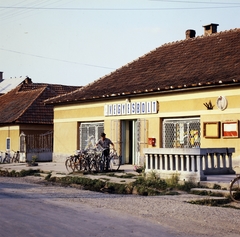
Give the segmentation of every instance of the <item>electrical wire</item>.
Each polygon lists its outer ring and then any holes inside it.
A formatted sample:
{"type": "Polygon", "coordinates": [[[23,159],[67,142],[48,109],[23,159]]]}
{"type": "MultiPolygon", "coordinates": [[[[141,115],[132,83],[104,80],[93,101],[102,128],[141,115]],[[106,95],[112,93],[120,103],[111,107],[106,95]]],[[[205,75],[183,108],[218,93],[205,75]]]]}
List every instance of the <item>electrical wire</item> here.
{"type": "Polygon", "coordinates": [[[88,64],[82,63],[71,61],[60,59],[48,57],[32,54],[25,53],[13,50],[6,49],[0,48],[0,50],[13,53],[24,55],[35,57],[43,59],[45,59],[57,61],[68,63],[81,65],[91,67],[107,69],[111,69],[112,70],[117,68],[114,68],[102,66],[92,64],[88,64]]]}
{"type": "Polygon", "coordinates": [[[66,7],[62,8],[56,7],[25,7],[11,6],[13,7],[0,6],[0,9],[6,9],[23,10],[21,9],[30,10],[48,10],[75,11],[151,11],[170,10],[184,10],[203,9],[210,9],[215,8],[213,9],[220,8],[231,8],[240,7],[240,5],[236,3],[236,5],[226,6],[215,6],[209,7],[211,6],[203,7],[176,7],[150,8],[88,8],[70,7],[66,7]]]}
{"type": "Polygon", "coordinates": [[[163,2],[172,3],[185,3],[190,4],[188,3],[199,4],[212,4],[210,5],[217,4],[221,4],[225,5],[226,3],[226,5],[231,4],[240,4],[240,3],[223,2],[211,2],[213,1],[209,2],[205,2],[189,1],[183,1],[179,0],[181,1],[175,0],[150,0],[153,1],[163,2]]]}

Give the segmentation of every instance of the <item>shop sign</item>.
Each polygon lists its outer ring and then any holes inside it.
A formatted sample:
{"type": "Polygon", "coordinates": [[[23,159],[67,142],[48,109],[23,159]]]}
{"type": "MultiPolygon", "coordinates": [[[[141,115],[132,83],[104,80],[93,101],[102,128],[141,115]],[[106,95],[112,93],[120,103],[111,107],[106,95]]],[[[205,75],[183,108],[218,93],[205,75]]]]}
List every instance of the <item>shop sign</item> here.
{"type": "Polygon", "coordinates": [[[158,112],[158,102],[156,101],[149,101],[145,102],[136,102],[122,103],[106,104],[104,108],[104,115],[107,116],[116,116],[131,115],[150,114],[154,114],[158,112]]]}

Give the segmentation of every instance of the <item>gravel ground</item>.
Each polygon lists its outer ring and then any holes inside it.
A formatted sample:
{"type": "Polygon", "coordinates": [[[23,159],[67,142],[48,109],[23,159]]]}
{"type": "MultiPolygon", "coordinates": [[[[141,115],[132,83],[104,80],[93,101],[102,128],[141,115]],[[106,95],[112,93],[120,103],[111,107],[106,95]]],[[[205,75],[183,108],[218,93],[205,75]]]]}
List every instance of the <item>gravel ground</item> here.
{"type": "Polygon", "coordinates": [[[236,237],[240,237],[240,210],[231,208],[215,207],[196,205],[187,203],[186,201],[200,199],[199,196],[187,194],[183,194],[176,196],[152,196],[122,195],[107,194],[94,192],[68,187],[60,187],[49,183],[40,177],[28,177],[19,178],[0,177],[0,183],[8,184],[8,191],[16,192],[16,188],[13,183],[29,184],[31,186],[25,189],[17,190],[18,193],[23,194],[27,192],[30,196],[41,196],[49,200],[49,202],[56,201],[62,202],[64,204],[71,202],[75,204],[79,203],[95,207],[99,210],[103,209],[107,210],[108,209],[116,211],[121,215],[121,213],[128,213],[134,216],[148,219],[155,223],[159,223],[163,226],[179,232],[179,236],[201,236],[208,236],[217,237],[221,236],[236,237]]]}

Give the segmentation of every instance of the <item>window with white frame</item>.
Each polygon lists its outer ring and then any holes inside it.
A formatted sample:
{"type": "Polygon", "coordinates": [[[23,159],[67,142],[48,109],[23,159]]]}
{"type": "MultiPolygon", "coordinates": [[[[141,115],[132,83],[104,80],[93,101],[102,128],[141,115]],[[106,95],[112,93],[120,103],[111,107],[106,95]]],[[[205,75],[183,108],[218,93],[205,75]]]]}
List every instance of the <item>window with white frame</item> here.
{"type": "Polygon", "coordinates": [[[9,137],[7,138],[6,139],[6,150],[8,151],[12,150],[10,149],[11,147],[11,141],[9,137]]]}

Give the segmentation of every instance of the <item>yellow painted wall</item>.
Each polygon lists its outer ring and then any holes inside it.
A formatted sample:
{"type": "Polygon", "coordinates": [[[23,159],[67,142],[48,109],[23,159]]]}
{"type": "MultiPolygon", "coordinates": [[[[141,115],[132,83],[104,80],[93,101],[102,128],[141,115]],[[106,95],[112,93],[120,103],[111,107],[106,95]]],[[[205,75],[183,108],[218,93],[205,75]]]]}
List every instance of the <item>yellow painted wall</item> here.
{"type": "MultiPolygon", "coordinates": [[[[148,137],[151,138],[156,138],[156,146],[154,147],[159,148],[160,146],[160,141],[161,143],[160,136],[160,132],[159,134],[160,128],[160,121],[159,117],[154,117],[156,118],[149,118],[148,121],[148,137]]],[[[148,145],[149,149],[150,148],[154,146],[148,145]]]]}
{"type": "Polygon", "coordinates": [[[74,154],[77,149],[79,149],[79,143],[78,139],[79,133],[79,129],[78,122],[74,121],[76,122],[66,122],[62,124],[63,123],[55,123],[54,126],[54,152],[57,153],[63,153],[74,154]]]}
{"type": "Polygon", "coordinates": [[[5,127],[0,127],[0,150],[1,152],[5,152],[6,150],[6,139],[9,138],[10,138],[10,149],[14,151],[20,150],[19,149],[19,126],[3,126],[5,127]]]}
{"type": "Polygon", "coordinates": [[[121,120],[125,119],[129,120],[146,119],[148,126],[147,137],[156,137],[156,147],[161,147],[162,142],[161,140],[162,122],[164,119],[175,118],[180,118],[199,117],[201,120],[201,148],[212,147],[235,147],[236,151],[233,158],[240,157],[240,138],[236,138],[226,139],[221,137],[217,139],[203,138],[203,123],[206,122],[213,121],[240,120],[240,88],[234,87],[230,88],[222,88],[217,90],[213,88],[206,90],[184,91],[176,93],[161,94],[148,96],[140,96],[131,98],[131,102],[136,102],[157,100],[159,104],[159,112],[156,114],[132,115],[116,116],[104,116],[104,105],[110,103],[125,103],[125,98],[116,100],[116,99],[97,102],[86,103],[74,105],[56,106],[54,110],[54,151],[56,154],[65,153],[70,153],[79,148],[77,140],[79,136],[78,131],[79,122],[96,122],[103,121],[105,132],[109,138],[111,134],[111,124],[112,120],[121,120]],[[223,111],[217,108],[216,101],[219,95],[225,96],[228,101],[228,107],[223,111]],[[213,110],[207,110],[203,103],[209,103],[211,101],[213,105],[213,110]]]}

